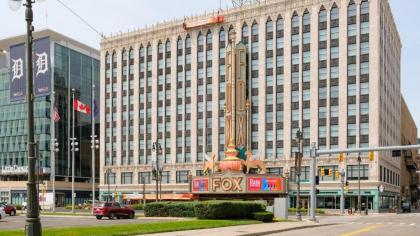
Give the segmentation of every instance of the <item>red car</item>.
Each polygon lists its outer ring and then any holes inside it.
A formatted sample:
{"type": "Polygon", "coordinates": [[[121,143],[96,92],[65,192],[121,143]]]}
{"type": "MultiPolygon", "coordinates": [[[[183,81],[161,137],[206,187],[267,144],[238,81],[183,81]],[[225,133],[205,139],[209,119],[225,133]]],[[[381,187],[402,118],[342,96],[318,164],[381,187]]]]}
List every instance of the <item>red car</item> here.
{"type": "Polygon", "coordinates": [[[6,214],[10,215],[11,216],[15,216],[16,214],[16,209],[14,205],[5,203],[6,202],[2,202],[1,204],[0,202],[0,207],[3,207],[6,214]]]}
{"type": "Polygon", "coordinates": [[[121,207],[119,203],[117,202],[103,202],[105,203],[100,203],[94,207],[94,214],[98,220],[102,219],[104,217],[108,217],[109,219],[113,219],[117,218],[118,219],[123,218],[130,219],[134,219],[135,215],[135,211],[132,208],[128,207],[121,207]]]}

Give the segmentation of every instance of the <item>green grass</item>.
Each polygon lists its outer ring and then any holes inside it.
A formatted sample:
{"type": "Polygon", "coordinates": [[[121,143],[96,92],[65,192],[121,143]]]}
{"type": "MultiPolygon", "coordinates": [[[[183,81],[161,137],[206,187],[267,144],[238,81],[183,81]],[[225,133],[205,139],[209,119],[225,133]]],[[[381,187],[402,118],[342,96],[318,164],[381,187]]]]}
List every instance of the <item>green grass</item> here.
{"type": "MultiPolygon", "coordinates": [[[[188,220],[184,221],[162,222],[135,224],[105,226],[83,227],[53,228],[47,228],[43,230],[43,236],[84,236],[88,235],[103,236],[120,236],[135,235],[155,233],[178,231],[187,230],[201,229],[222,227],[240,225],[253,224],[257,224],[262,222],[251,220],[188,220]]],[[[0,231],[0,236],[20,236],[24,235],[24,230],[15,230],[13,231],[0,231]]]]}
{"type": "Polygon", "coordinates": [[[41,215],[49,215],[66,216],[91,216],[93,215],[89,212],[77,212],[73,214],[74,213],[68,212],[41,212],[41,215]]]}

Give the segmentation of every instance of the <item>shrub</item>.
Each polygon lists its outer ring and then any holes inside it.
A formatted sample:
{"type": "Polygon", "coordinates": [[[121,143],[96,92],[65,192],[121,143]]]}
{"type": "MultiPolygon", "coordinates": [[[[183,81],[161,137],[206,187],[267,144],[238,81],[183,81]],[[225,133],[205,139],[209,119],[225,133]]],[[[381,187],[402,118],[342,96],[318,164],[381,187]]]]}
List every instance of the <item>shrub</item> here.
{"type": "Polygon", "coordinates": [[[71,204],[67,204],[65,207],[65,209],[72,209],[72,205],[71,204]]]}
{"type": "Polygon", "coordinates": [[[23,205],[17,204],[15,206],[16,210],[22,210],[23,207],[21,206],[23,205]]]}
{"type": "Polygon", "coordinates": [[[273,213],[271,212],[266,211],[264,212],[255,212],[251,215],[253,215],[253,219],[264,222],[272,222],[274,217],[273,213]]]}
{"type": "Polygon", "coordinates": [[[147,217],[169,217],[167,216],[174,217],[195,217],[194,208],[196,204],[195,202],[156,202],[154,203],[150,203],[146,205],[144,209],[146,218],[147,217]]]}
{"type": "Polygon", "coordinates": [[[144,205],[142,204],[136,204],[132,205],[132,208],[135,210],[143,210],[144,209],[144,205]]]}
{"type": "MultiPolygon", "coordinates": [[[[325,214],[325,210],[321,209],[316,209],[316,213],[319,214],[325,214]]],[[[303,213],[307,213],[308,209],[306,208],[300,208],[300,212],[303,213]]],[[[297,209],[295,208],[289,208],[288,212],[289,210],[289,212],[293,212],[293,213],[297,211],[297,209]]]]}
{"type": "Polygon", "coordinates": [[[197,203],[194,209],[195,211],[195,216],[199,219],[253,219],[252,213],[265,211],[266,207],[264,204],[252,202],[240,201],[209,201],[197,203]]]}

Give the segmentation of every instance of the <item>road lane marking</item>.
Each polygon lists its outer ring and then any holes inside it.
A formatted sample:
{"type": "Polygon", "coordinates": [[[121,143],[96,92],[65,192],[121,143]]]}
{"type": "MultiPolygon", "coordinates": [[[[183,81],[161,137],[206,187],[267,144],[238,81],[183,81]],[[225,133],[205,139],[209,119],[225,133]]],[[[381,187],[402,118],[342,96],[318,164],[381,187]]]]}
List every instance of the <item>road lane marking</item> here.
{"type": "Polygon", "coordinates": [[[416,224],[417,223],[414,223],[410,224],[410,226],[415,226],[416,224]]]}
{"type": "Polygon", "coordinates": [[[343,234],[339,235],[342,236],[351,236],[356,235],[362,233],[368,232],[373,230],[377,228],[383,227],[383,225],[375,225],[367,227],[366,227],[359,230],[343,234]]]}

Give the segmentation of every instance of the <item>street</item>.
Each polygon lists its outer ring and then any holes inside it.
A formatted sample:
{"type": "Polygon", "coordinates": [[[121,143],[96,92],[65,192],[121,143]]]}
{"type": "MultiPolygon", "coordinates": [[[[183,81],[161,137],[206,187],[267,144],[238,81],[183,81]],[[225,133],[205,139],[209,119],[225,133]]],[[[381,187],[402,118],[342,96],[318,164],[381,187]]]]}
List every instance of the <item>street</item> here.
{"type": "Polygon", "coordinates": [[[326,226],[316,228],[312,228],[300,230],[296,230],[269,235],[272,236],[280,235],[285,236],[311,235],[334,236],[350,236],[357,235],[382,236],[415,235],[419,235],[420,229],[420,213],[407,213],[403,214],[381,214],[365,216],[329,216],[319,217],[319,223],[336,223],[336,225],[326,226]]]}
{"type": "MultiPolygon", "coordinates": [[[[85,226],[105,225],[120,224],[135,224],[155,222],[170,221],[175,220],[170,218],[166,219],[154,219],[146,218],[132,219],[110,220],[106,218],[101,220],[97,220],[94,216],[41,216],[41,223],[43,228],[54,227],[62,227],[85,226]]],[[[22,214],[17,216],[11,217],[7,217],[4,219],[0,220],[0,231],[4,230],[23,229],[25,225],[25,215],[22,214]]]]}

